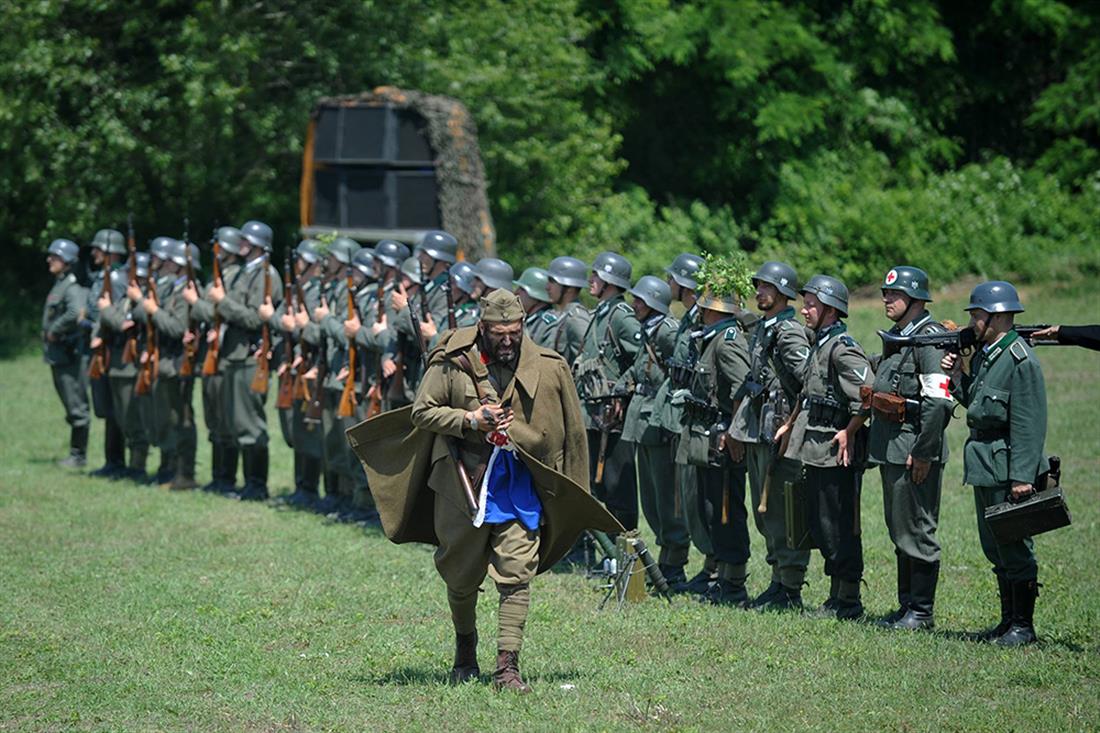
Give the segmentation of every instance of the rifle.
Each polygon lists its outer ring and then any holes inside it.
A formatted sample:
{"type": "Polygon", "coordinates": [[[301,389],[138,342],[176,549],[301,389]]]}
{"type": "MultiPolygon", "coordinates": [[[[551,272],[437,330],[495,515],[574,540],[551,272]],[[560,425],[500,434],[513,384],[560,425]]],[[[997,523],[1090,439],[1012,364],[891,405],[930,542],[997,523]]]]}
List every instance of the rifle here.
{"type": "MultiPolygon", "coordinates": [[[[308,402],[303,418],[306,423],[316,425],[322,422],[324,403],[324,382],[327,376],[327,336],[323,328],[321,331],[321,340],[317,350],[316,361],[317,373],[312,394],[308,396],[308,402]]],[[[324,295],[322,290],[322,303],[324,300],[324,295]]]]}
{"type": "MultiPolygon", "coordinates": [[[[352,417],[357,403],[355,390],[356,370],[356,348],[353,339],[348,339],[348,361],[347,365],[348,373],[338,407],[337,413],[338,417],[352,417]]],[[[357,314],[354,296],[354,283],[352,267],[348,265],[346,275],[347,303],[347,320],[351,320],[357,314]]]]}
{"type": "MultiPolygon", "coordinates": [[[[107,339],[100,337],[100,346],[95,349],[90,361],[88,373],[90,379],[99,379],[104,376],[109,364],[109,357],[107,343],[107,339]]],[[[110,302],[114,299],[110,281],[110,255],[105,252],[103,269],[104,277],[100,292],[99,298],[106,296],[110,302]]]]}
{"type": "Polygon", "coordinates": [[[451,272],[449,267],[447,271],[446,294],[447,314],[448,328],[454,330],[457,325],[453,295],[453,285],[451,272]]]}
{"type": "MultiPolygon", "coordinates": [[[[259,394],[266,394],[268,390],[268,385],[270,373],[269,354],[271,347],[270,328],[266,320],[261,326],[261,342],[260,349],[257,354],[257,367],[250,388],[252,392],[259,394]]],[[[264,295],[263,302],[265,303],[271,298],[271,280],[269,266],[269,255],[265,254],[263,256],[264,295]]]]}
{"type": "MultiPolygon", "coordinates": [[[[146,342],[144,352],[145,361],[141,364],[135,387],[135,394],[140,395],[150,394],[153,383],[156,379],[159,366],[159,341],[156,328],[151,315],[146,314],[146,342]]],[[[148,296],[154,303],[158,303],[157,296],[157,288],[154,274],[150,268],[147,283],[148,296]]]]}
{"type": "MultiPolygon", "coordinates": [[[[127,219],[128,231],[127,243],[128,251],[129,285],[137,286],[136,244],[131,213],[127,219]]],[[[131,330],[123,349],[122,362],[126,364],[134,363],[137,359],[137,335],[136,330],[131,330]]]]}
{"type": "MultiPolygon", "coordinates": [[[[202,376],[207,377],[216,375],[220,349],[220,339],[221,317],[215,310],[213,325],[214,338],[209,342],[202,370],[202,376]]],[[[217,229],[212,238],[213,247],[212,282],[219,287],[223,285],[219,258],[220,254],[220,246],[217,239],[217,229]]]]}
{"type": "MultiPolygon", "coordinates": [[[[188,303],[186,309],[186,333],[191,335],[191,341],[184,343],[184,350],[179,375],[183,378],[193,377],[195,361],[197,357],[198,347],[198,335],[191,318],[192,306],[188,303]]],[[[195,281],[193,264],[188,234],[189,220],[184,218],[184,235],[183,239],[185,246],[186,272],[187,282],[185,287],[193,286],[195,281]]]]}
{"type": "MultiPolygon", "coordinates": [[[[382,367],[382,359],[379,358],[376,374],[375,384],[367,392],[368,401],[367,418],[372,417],[382,412],[382,392],[385,379],[382,367]]],[[[384,317],[384,302],[385,288],[384,277],[380,277],[377,284],[376,299],[377,312],[376,317],[376,322],[381,322],[384,317]]]]}
{"type": "MultiPolygon", "coordinates": [[[[284,358],[285,368],[279,378],[279,387],[276,405],[277,409],[290,409],[293,405],[295,382],[295,373],[291,370],[294,359],[294,346],[291,333],[287,332],[284,336],[284,358]]],[[[291,262],[289,251],[285,258],[284,283],[284,296],[285,312],[290,313],[292,305],[291,262]]]]}
{"type": "Polygon", "coordinates": [[[1060,346],[1071,345],[1060,343],[1056,338],[1052,340],[1035,340],[1035,333],[1051,327],[1050,324],[1037,324],[1035,325],[1015,325],[1013,329],[1031,346],[1060,346]]]}
{"type": "MultiPolygon", "coordinates": [[[[302,360],[300,366],[296,371],[293,388],[293,400],[310,400],[309,391],[305,374],[310,370],[312,363],[307,356],[308,345],[303,339],[298,343],[300,356],[302,360]]],[[[302,288],[300,275],[296,272],[294,276],[294,286],[295,300],[290,312],[296,314],[299,308],[303,308],[306,301],[302,288]]]]}

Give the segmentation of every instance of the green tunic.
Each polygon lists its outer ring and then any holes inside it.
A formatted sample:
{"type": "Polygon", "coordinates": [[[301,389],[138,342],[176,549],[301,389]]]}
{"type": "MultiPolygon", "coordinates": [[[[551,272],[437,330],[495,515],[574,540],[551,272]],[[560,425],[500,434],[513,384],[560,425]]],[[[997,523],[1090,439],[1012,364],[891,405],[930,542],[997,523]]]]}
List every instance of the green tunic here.
{"type": "Polygon", "coordinates": [[[544,348],[552,348],[556,334],[559,315],[550,306],[545,306],[528,314],[524,321],[526,333],[535,343],[544,348]]]}
{"type": "Polygon", "coordinates": [[[66,412],[66,421],[74,428],[85,428],[89,423],[84,333],[79,324],[83,317],[87,295],[72,273],[65,273],[56,280],[47,297],[42,316],[42,331],[44,359],[51,367],[55,388],[66,412]]]}
{"type": "MultiPolygon", "coordinates": [[[[584,335],[582,349],[574,369],[582,399],[607,394],[619,379],[633,364],[640,347],[640,326],[632,310],[621,294],[600,303],[596,309],[584,335]]],[[[603,407],[600,403],[586,402],[583,406],[586,430],[595,430],[594,419],[603,407]]]]}
{"type": "Polygon", "coordinates": [[[624,374],[619,383],[620,391],[632,391],[633,395],[625,414],[622,440],[631,442],[653,444],[668,441],[668,435],[653,417],[658,408],[658,392],[666,380],[666,361],[673,355],[679,330],[679,322],[671,317],[657,314],[646,321],[638,333],[641,348],[637,351],[634,363],[624,374]]]}
{"type": "Polygon", "coordinates": [[[591,312],[578,301],[574,301],[559,312],[559,316],[552,343],[549,347],[563,357],[568,365],[572,365],[580,354],[582,349],[585,335],[592,317],[591,312]]]}

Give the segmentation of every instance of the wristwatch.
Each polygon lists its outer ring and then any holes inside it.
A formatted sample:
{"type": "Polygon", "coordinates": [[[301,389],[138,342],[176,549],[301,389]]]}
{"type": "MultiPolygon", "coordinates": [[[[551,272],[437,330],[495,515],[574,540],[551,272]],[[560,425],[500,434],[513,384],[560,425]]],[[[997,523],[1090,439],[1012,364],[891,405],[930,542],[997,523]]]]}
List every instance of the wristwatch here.
{"type": "Polygon", "coordinates": [[[476,413],[471,413],[468,418],[467,422],[472,430],[477,431],[479,428],[479,422],[476,416],[476,413]]]}

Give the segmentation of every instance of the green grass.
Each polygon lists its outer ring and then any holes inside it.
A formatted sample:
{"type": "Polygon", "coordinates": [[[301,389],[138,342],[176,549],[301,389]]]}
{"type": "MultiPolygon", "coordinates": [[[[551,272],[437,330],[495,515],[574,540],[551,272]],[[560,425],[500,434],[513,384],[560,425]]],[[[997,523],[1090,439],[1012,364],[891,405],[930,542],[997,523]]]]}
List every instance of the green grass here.
{"type": "MultiPolygon", "coordinates": [[[[889,634],[868,626],[709,608],[679,598],[672,606],[653,599],[620,612],[596,610],[600,595],[579,575],[551,574],[536,580],[523,663],[536,692],[526,698],[494,694],[487,685],[445,686],[452,641],[443,588],[425,546],[393,546],[377,531],[324,523],[315,516],[228,501],[200,493],[178,494],[84,478],[53,467],[68,437],[45,365],[31,355],[0,362],[0,730],[470,730],[474,729],[879,730],[1096,730],[1100,725],[1100,596],[1097,580],[1100,453],[1100,354],[1074,349],[1041,350],[1052,416],[1046,449],[1062,455],[1074,525],[1037,538],[1042,592],[1036,615],[1041,644],[1016,652],[961,640],[961,633],[986,626],[996,614],[995,582],[978,545],[971,489],[961,486],[962,420],[950,427],[954,454],[945,482],[941,529],[944,563],[935,634],[889,634]]],[[[892,610],[893,552],[883,525],[878,474],[867,474],[863,502],[867,608],[876,614],[892,610]]],[[[1026,321],[1098,322],[1097,298],[1078,286],[1051,293],[1028,290],[1026,321]]],[[[482,667],[491,666],[496,610],[489,584],[481,604],[482,667]]],[[[883,318],[874,302],[853,308],[853,331],[868,347],[883,318]]],[[[288,491],[289,454],[280,447],[272,455],[273,489],[288,491]]],[[[761,542],[754,532],[751,587],[758,591],[767,581],[761,542]]],[[[936,315],[960,317],[965,287],[937,299],[936,315]]],[[[820,604],[828,589],[814,556],[806,599],[820,604]]],[[[98,462],[102,433],[93,429],[93,464],[98,462]]],[[[200,472],[210,464],[204,444],[200,472]]]]}

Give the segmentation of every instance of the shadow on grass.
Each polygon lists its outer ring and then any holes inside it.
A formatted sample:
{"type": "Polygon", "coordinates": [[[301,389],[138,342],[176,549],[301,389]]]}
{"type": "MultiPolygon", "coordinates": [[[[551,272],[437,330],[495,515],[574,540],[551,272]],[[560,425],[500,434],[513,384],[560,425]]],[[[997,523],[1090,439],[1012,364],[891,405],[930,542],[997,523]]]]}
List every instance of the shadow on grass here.
{"type": "MultiPolygon", "coordinates": [[[[379,686],[434,685],[449,685],[449,669],[412,667],[403,667],[386,673],[375,675],[362,675],[351,677],[352,681],[359,683],[379,686]]],[[[573,682],[582,679],[583,675],[576,671],[552,671],[539,674],[524,674],[525,680],[531,684],[548,684],[562,682],[573,682]]],[[[484,672],[479,678],[480,683],[491,684],[492,675],[484,672]]]]}

